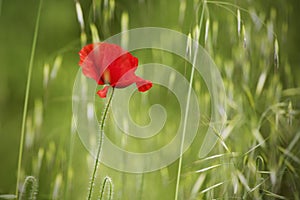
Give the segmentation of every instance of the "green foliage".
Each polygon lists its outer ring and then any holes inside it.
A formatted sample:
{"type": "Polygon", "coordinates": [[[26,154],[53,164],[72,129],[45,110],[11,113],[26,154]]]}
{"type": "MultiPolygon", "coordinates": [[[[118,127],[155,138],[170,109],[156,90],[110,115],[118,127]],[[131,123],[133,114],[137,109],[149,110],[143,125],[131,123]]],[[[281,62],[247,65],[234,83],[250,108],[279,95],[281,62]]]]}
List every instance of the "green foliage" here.
{"type": "MultiPolygon", "coordinates": [[[[0,170],[0,193],[12,193],[16,185],[15,179],[18,148],[16,144],[20,140],[21,116],[26,81],[32,83],[27,91],[28,111],[23,121],[24,142],[22,160],[18,175],[20,180],[25,180],[19,199],[85,199],[87,194],[94,161],[80,141],[72,117],[72,89],[78,66],[78,51],[84,44],[105,39],[124,30],[144,26],[159,26],[180,31],[199,41],[213,59],[221,72],[227,96],[227,122],[222,132],[215,132],[219,139],[217,144],[206,158],[198,158],[199,147],[203,139],[201,134],[208,128],[210,117],[210,97],[202,77],[196,72],[191,85],[197,93],[201,114],[201,124],[194,142],[181,159],[158,171],[142,174],[133,174],[120,172],[103,165],[99,165],[99,172],[95,179],[94,188],[102,188],[97,193],[100,199],[156,199],[294,199],[300,199],[300,171],[299,143],[300,137],[300,94],[298,45],[299,13],[293,7],[298,1],[205,1],[141,0],[137,1],[111,0],[44,2],[40,20],[40,29],[38,33],[34,29],[36,2],[30,0],[24,5],[20,5],[13,1],[0,1],[0,12],[1,28],[0,37],[8,39],[1,41],[0,51],[3,67],[0,68],[0,106],[1,110],[0,121],[1,139],[0,152],[2,163],[0,170]],[[26,79],[27,68],[34,32],[37,34],[36,55],[31,60],[32,76],[26,79]],[[14,18],[16,9],[20,15],[23,21],[14,18]],[[25,178],[25,173],[34,175],[25,178]]],[[[165,107],[168,114],[168,120],[161,132],[149,141],[142,141],[126,135],[115,126],[112,118],[108,115],[105,132],[114,143],[130,151],[142,152],[160,148],[172,139],[180,121],[177,110],[178,104],[174,95],[162,87],[154,86],[150,94],[144,95],[134,94],[129,106],[132,117],[137,123],[144,125],[149,122],[148,109],[154,104],[158,103],[165,107]]],[[[133,52],[143,64],[153,60],[174,67],[189,80],[192,67],[176,56],[157,50],[146,50],[133,52]]],[[[96,112],[99,117],[103,111],[104,101],[96,99],[96,112]]],[[[0,199],[15,199],[16,195],[0,195],[0,199]]]]}

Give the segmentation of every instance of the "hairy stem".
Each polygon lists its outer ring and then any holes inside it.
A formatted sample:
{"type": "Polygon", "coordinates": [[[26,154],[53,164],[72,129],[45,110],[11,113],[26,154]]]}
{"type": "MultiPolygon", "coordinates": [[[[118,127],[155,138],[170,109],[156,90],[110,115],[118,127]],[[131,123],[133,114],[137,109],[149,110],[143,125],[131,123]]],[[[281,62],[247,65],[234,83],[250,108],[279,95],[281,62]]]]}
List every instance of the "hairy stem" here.
{"type": "Polygon", "coordinates": [[[108,200],[111,200],[112,199],[113,185],[112,181],[110,177],[106,176],[104,179],[103,184],[101,189],[100,194],[99,200],[102,200],[104,195],[105,188],[108,181],[109,186],[108,184],[109,187],[108,200]]]}
{"type": "Polygon", "coordinates": [[[19,199],[20,200],[36,200],[37,196],[38,188],[38,182],[35,177],[31,176],[27,176],[24,183],[19,199]]]}
{"type": "Polygon", "coordinates": [[[96,157],[94,168],[90,185],[89,190],[88,196],[88,200],[90,200],[92,196],[93,189],[95,181],[95,178],[97,173],[97,169],[99,165],[99,157],[101,152],[103,140],[104,128],[105,121],[107,117],[108,112],[112,99],[114,92],[114,87],[104,110],[104,111],[100,124],[100,131],[99,144],[96,157]]]}

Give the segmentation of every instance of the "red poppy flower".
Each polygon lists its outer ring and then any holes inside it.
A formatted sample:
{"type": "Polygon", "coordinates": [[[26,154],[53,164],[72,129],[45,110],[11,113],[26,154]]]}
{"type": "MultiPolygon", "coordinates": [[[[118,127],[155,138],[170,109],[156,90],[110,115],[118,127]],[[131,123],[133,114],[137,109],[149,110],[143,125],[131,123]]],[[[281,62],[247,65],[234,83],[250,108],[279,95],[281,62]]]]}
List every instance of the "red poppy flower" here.
{"type": "Polygon", "coordinates": [[[148,90],[152,87],[152,82],[141,78],[135,75],[135,71],[138,66],[138,59],[117,45],[103,42],[84,46],[79,53],[80,59],[79,64],[82,68],[82,71],[85,76],[94,79],[99,85],[103,85],[108,84],[103,89],[98,91],[97,93],[101,98],[105,98],[108,90],[110,86],[116,88],[123,88],[135,83],[139,91],[144,92],[148,90]]]}

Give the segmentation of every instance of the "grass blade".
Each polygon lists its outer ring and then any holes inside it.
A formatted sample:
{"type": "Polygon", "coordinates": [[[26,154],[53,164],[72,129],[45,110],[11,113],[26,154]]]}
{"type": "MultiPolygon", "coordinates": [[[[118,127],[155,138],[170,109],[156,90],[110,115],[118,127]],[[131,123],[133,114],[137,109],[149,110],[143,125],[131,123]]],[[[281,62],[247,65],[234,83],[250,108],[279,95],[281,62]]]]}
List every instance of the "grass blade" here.
{"type": "Polygon", "coordinates": [[[19,180],[20,178],[22,159],[23,153],[24,139],[25,133],[26,121],[28,106],[29,97],[31,81],[31,78],[33,66],[34,57],[36,48],[37,40],[38,35],[40,18],[43,0],[40,0],[37,14],[37,18],[36,20],[34,34],[31,52],[28,71],[26,88],[25,95],[23,111],[22,123],[21,134],[19,149],[18,165],[17,172],[17,180],[15,194],[18,197],[19,180]]]}

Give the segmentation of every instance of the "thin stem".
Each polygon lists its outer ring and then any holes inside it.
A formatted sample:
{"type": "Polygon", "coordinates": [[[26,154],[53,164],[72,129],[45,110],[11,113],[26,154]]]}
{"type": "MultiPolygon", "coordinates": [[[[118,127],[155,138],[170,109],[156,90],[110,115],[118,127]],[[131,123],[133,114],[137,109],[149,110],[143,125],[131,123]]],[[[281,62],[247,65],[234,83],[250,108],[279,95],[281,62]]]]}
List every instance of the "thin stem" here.
{"type": "MultiPolygon", "coordinates": [[[[182,156],[184,144],[184,140],[186,132],[187,120],[189,112],[190,99],[193,81],[195,66],[198,49],[197,45],[195,48],[195,53],[194,55],[192,69],[189,84],[189,88],[187,98],[187,100],[185,112],[183,127],[183,132],[181,140],[180,153],[178,168],[177,175],[176,187],[175,194],[175,200],[178,200],[179,196],[179,191],[180,179],[181,175],[182,161],[183,157],[182,156]]],[[[204,0],[203,3],[202,11],[200,21],[199,34],[199,38],[197,38],[197,43],[199,39],[202,27],[204,13],[204,9],[206,4],[206,1],[204,0]]]]}
{"type": "Polygon", "coordinates": [[[22,124],[21,131],[21,135],[19,147],[18,167],[17,170],[17,180],[15,194],[18,199],[18,192],[20,175],[22,162],[23,149],[24,143],[25,129],[26,121],[28,106],[29,95],[31,82],[31,78],[33,66],[34,57],[35,53],[36,46],[38,33],[39,28],[39,24],[41,12],[42,4],[43,0],[40,0],[39,6],[37,14],[37,18],[36,20],[34,34],[31,52],[27,77],[27,81],[25,95],[23,111],[22,124]]]}
{"type": "Polygon", "coordinates": [[[103,140],[104,128],[105,120],[107,116],[108,112],[112,99],[114,92],[114,87],[112,91],[112,92],[104,110],[104,111],[100,124],[100,130],[99,145],[96,157],[96,159],[93,172],[91,181],[89,190],[88,199],[89,200],[91,199],[96,176],[98,165],[99,167],[99,157],[101,152],[103,140]]]}

